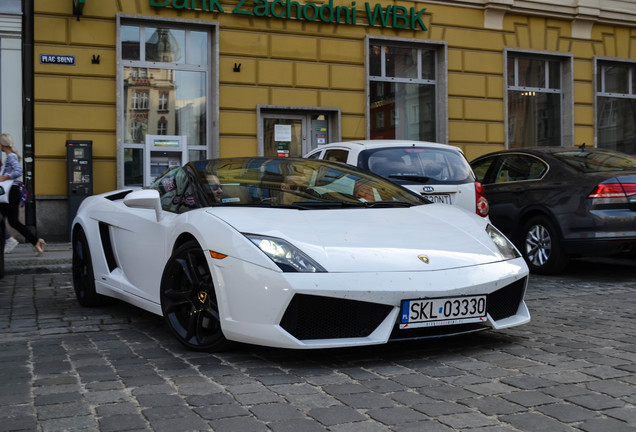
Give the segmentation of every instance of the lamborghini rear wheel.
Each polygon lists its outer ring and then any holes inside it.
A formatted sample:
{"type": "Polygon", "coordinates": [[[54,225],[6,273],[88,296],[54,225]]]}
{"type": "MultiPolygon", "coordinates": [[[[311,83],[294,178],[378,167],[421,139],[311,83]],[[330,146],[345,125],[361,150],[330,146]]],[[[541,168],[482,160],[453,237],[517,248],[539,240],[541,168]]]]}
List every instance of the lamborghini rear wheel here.
{"type": "Polygon", "coordinates": [[[179,247],[169,259],[163,273],[160,294],[162,312],[166,322],[177,339],[188,348],[199,351],[220,351],[226,348],[229,343],[224,337],[221,327],[219,309],[211,274],[203,251],[197,242],[192,240],[179,247]]]}
{"type": "Polygon", "coordinates": [[[72,245],[72,263],[73,285],[76,297],[80,305],[87,307],[100,306],[110,303],[112,300],[108,297],[101,295],[96,292],[94,275],[90,251],[87,238],[82,228],[77,228],[73,234],[72,245]]]}

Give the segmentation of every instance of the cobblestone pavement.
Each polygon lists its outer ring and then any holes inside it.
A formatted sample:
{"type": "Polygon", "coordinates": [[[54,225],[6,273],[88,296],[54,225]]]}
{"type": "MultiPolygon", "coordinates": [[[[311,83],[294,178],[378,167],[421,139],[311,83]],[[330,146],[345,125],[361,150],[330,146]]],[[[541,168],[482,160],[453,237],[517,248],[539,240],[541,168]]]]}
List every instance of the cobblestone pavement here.
{"type": "Polygon", "coordinates": [[[0,431],[170,431],[203,430],[247,432],[257,431],[294,432],[329,431],[339,432],[412,431],[636,431],[636,260],[622,263],[585,261],[570,266],[566,274],[556,277],[532,277],[527,298],[533,319],[530,324],[500,332],[483,332],[467,337],[343,350],[293,351],[245,346],[221,354],[205,354],[186,351],[172,337],[160,318],[121,303],[107,308],[85,309],[75,302],[69,273],[8,274],[0,283],[0,431]]]}

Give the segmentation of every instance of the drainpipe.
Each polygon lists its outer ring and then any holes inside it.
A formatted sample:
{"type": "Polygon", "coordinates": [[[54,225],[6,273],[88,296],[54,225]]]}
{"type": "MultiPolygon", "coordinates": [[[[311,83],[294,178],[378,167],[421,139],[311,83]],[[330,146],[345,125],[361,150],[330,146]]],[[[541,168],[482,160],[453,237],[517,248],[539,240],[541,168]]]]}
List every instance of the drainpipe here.
{"type": "Polygon", "coordinates": [[[23,177],[28,196],[25,206],[25,225],[34,233],[36,229],[36,217],[34,179],[34,100],[34,49],[33,44],[34,38],[33,27],[34,19],[33,15],[34,11],[33,0],[22,0],[22,67],[23,99],[22,103],[23,111],[23,177]]]}

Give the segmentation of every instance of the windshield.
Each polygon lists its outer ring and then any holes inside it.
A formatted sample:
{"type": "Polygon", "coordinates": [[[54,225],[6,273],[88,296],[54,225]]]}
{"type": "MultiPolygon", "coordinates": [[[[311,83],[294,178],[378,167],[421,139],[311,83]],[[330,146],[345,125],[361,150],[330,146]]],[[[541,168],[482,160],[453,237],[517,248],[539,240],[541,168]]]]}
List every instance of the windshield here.
{"type": "Polygon", "coordinates": [[[395,147],[367,150],[360,153],[359,160],[359,166],[391,180],[401,184],[418,183],[437,184],[441,183],[450,184],[461,184],[475,181],[474,175],[465,157],[459,152],[437,147],[420,147],[406,146],[404,147],[395,147]]]}
{"type": "MultiPolygon", "coordinates": [[[[164,195],[182,189],[192,196],[190,208],[221,205],[244,206],[293,207],[304,209],[313,209],[343,207],[384,207],[421,205],[427,203],[425,199],[380,177],[351,166],[319,160],[284,158],[237,158],[233,159],[205,160],[188,163],[185,167],[165,172],[151,187],[159,190],[163,202],[170,203],[188,201],[172,197],[164,199],[164,195]],[[176,178],[176,186],[171,188],[162,187],[168,182],[172,186],[171,178],[176,178]],[[189,178],[189,184],[181,186],[184,177],[189,178]],[[180,174],[179,170],[186,174],[180,174]]],[[[177,211],[184,211],[182,204],[177,211]]]]}
{"type": "Polygon", "coordinates": [[[636,157],[618,152],[607,150],[590,151],[588,150],[569,151],[557,152],[553,154],[558,159],[576,169],[582,172],[598,172],[624,170],[636,170],[636,157]]]}

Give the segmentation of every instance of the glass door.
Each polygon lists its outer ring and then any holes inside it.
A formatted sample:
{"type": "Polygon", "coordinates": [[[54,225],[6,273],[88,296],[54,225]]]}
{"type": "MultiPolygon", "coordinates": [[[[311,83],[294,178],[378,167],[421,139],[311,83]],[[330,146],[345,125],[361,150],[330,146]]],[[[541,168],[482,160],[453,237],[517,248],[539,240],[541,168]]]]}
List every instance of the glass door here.
{"type": "Polygon", "coordinates": [[[320,145],[338,141],[340,137],[339,128],[340,116],[338,111],[334,109],[318,109],[314,110],[300,109],[261,108],[259,112],[259,128],[258,137],[260,154],[266,157],[302,157],[310,151],[320,145]]]}
{"type": "Polygon", "coordinates": [[[263,119],[263,124],[264,156],[269,157],[302,157],[305,152],[306,131],[307,129],[305,116],[299,115],[265,115],[263,119]]]}

